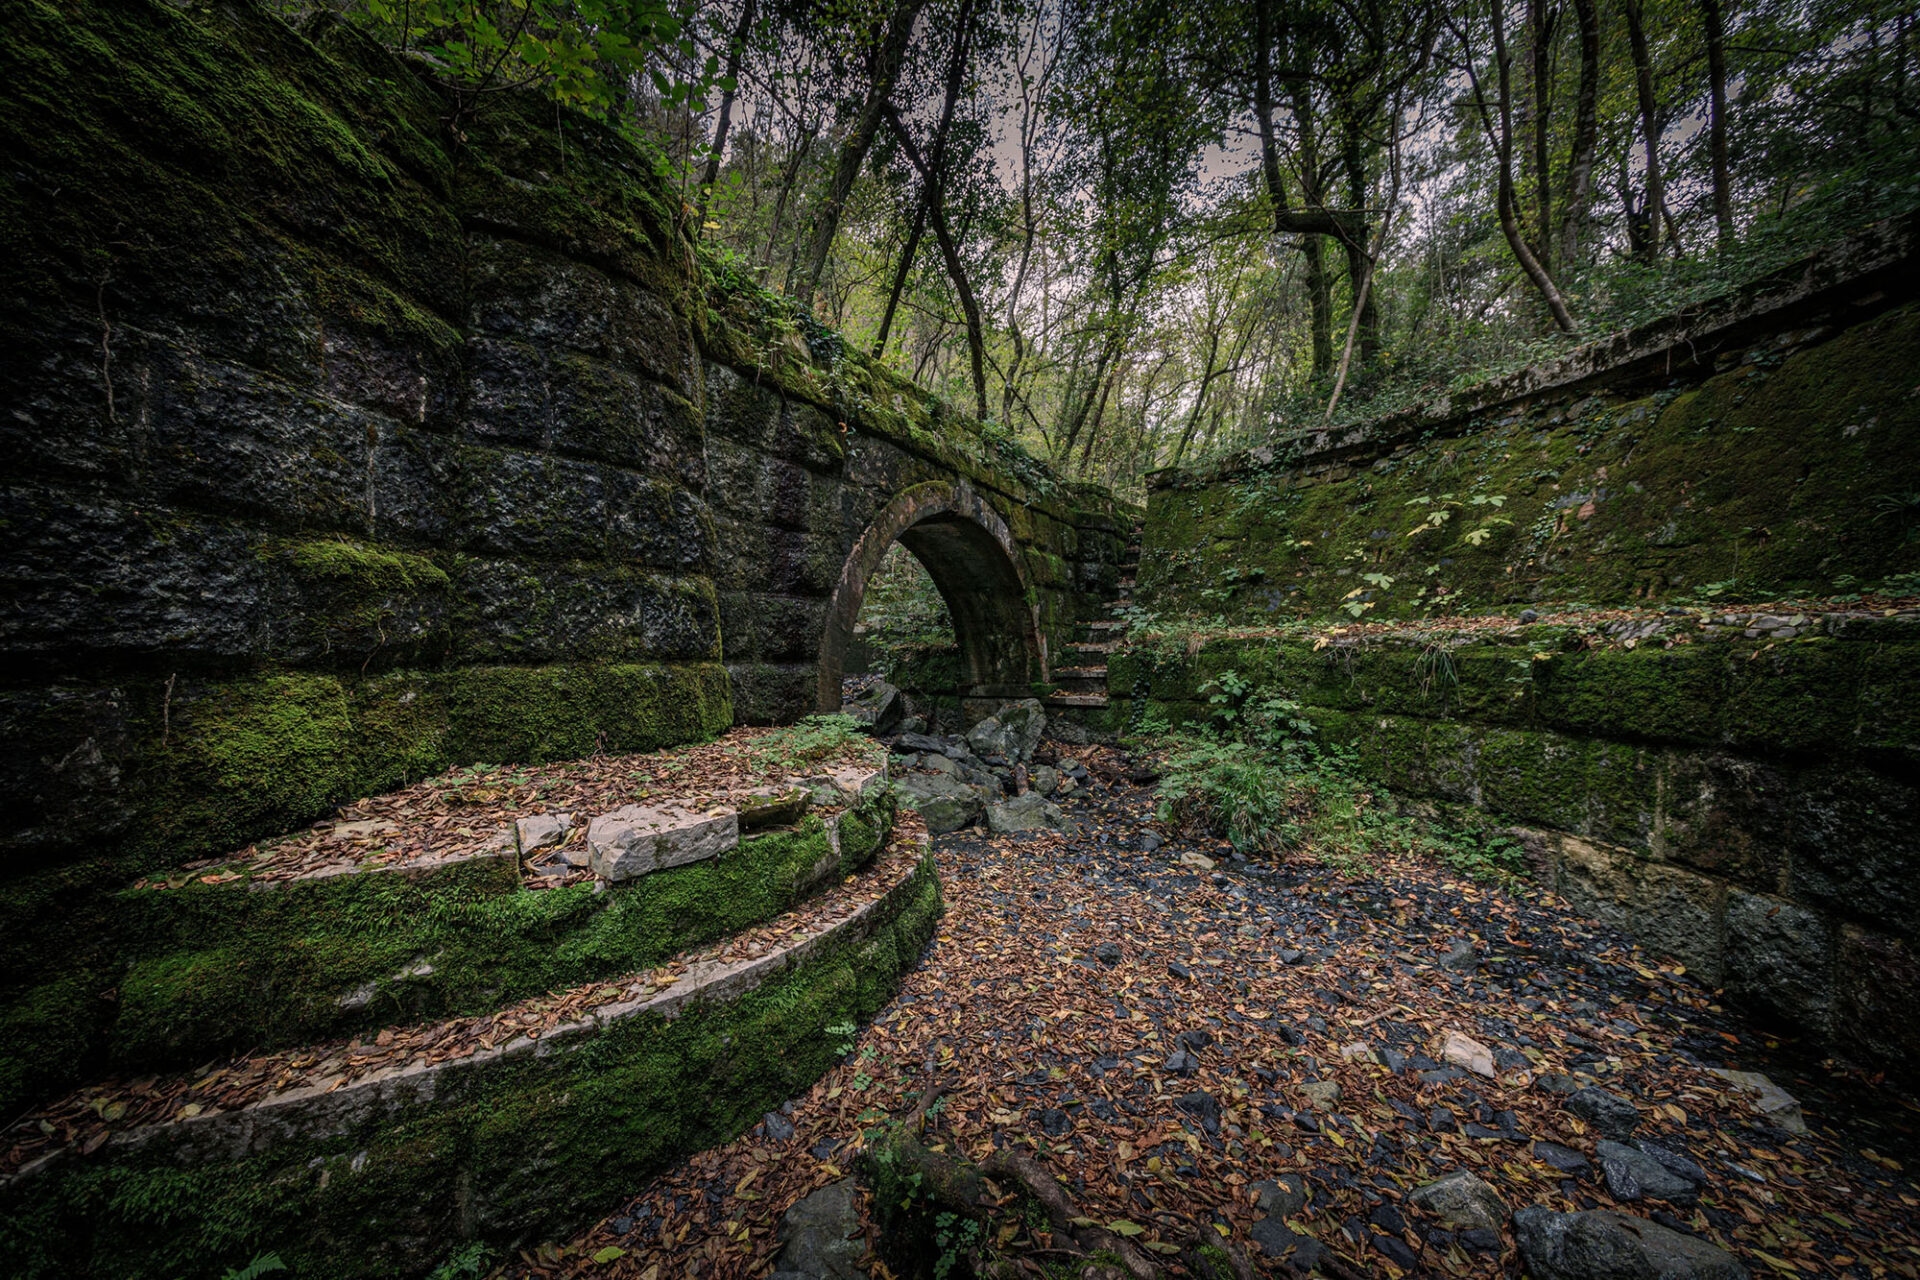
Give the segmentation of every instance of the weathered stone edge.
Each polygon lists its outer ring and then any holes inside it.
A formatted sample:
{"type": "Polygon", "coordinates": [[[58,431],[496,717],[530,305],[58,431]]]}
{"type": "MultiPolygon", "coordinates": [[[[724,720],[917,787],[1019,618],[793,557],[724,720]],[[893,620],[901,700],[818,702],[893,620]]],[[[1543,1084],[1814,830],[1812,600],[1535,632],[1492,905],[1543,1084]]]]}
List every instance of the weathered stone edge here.
{"type": "Polygon", "coordinates": [[[1286,445],[1260,447],[1232,454],[1207,467],[1158,469],[1145,476],[1150,491],[1224,482],[1273,464],[1290,445],[1288,464],[1298,466],[1370,452],[1385,452],[1423,431],[1471,428],[1471,418],[1547,392],[1571,392],[1610,376],[1628,377],[1665,355],[1670,364],[1696,366],[1744,336],[1749,328],[1795,306],[1836,304],[1852,296],[1863,304],[1881,299],[1875,283],[1920,258],[1920,214],[1908,214],[1880,221],[1748,284],[1640,326],[1603,335],[1559,357],[1475,387],[1352,424],[1302,429],[1286,434],[1286,445]]]}

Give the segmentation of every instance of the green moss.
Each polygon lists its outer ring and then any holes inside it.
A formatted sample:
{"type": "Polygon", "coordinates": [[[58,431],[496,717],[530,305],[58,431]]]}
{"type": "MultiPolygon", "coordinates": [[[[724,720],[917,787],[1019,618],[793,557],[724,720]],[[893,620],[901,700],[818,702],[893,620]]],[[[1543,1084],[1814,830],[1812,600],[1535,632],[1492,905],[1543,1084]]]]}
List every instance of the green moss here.
{"type": "Polygon", "coordinates": [[[446,701],[449,750],[454,757],[469,760],[535,762],[584,756],[599,751],[642,751],[715,736],[733,723],[730,692],[724,668],[716,664],[610,664],[593,666],[467,668],[438,675],[434,682],[446,701]]]}
{"type": "Polygon", "coordinates": [[[445,1076],[428,1105],[400,1103],[329,1138],[286,1140],[247,1158],[183,1163],[160,1143],[105,1161],[73,1161],[0,1193],[0,1246],[23,1279],[57,1275],[174,1280],[182,1257],[198,1258],[217,1269],[272,1248],[301,1276],[327,1280],[423,1271],[465,1236],[505,1243],[562,1232],[679,1157],[729,1139],[818,1077],[838,1056],[828,1025],[872,1014],[929,937],[940,908],[939,885],[930,860],[892,896],[872,935],[845,937],[736,1001],[695,1007],[675,1019],[631,1018],[585,1042],[445,1076]]]}
{"type": "Polygon", "coordinates": [[[338,538],[285,544],[275,552],[299,577],[341,587],[356,595],[445,591],[451,584],[446,572],[427,557],[338,538]]]}
{"type": "Polygon", "coordinates": [[[277,1047],[413,1019],[481,1013],[504,1002],[636,971],[769,919],[869,862],[891,828],[892,800],[883,792],[843,815],[840,857],[834,857],[822,819],[810,815],[793,828],[747,836],[723,858],[662,871],[600,894],[587,884],[540,892],[522,892],[512,857],[467,860],[421,874],[371,872],[248,890],[232,884],[123,892],[113,926],[129,965],[110,1036],[112,1058],[129,1069],[149,1069],[251,1046],[277,1047]]]}

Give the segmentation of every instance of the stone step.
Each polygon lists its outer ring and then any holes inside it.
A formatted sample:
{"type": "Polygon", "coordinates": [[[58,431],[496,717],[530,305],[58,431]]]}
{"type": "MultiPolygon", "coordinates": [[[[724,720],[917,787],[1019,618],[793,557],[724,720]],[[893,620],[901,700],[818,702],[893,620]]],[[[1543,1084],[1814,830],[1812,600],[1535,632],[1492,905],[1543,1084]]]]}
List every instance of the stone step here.
{"type": "Polygon", "coordinates": [[[1067,650],[1084,654],[1109,655],[1120,647],[1120,641],[1076,641],[1068,643],[1063,647],[1067,650]]]}
{"type": "Polygon", "coordinates": [[[1053,673],[1055,681],[1074,680],[1097,680],[1104,681],[1107,675],[1108,668],[1102,665],[1097,666],[1058,668],[1053,673]]]}
{"type": "Polygon", "coordinates": [[[1123,620],[1092,620],[1078,624],[1086,630],[1100,632],[1124,632],[1130,624],[1123,620]]]}
{"type": "Polygon", "coordinates": [[[1103,693],[1055,693],[1043,700],[1046,705],[1064,708],[1100,708],[1108,705],[1107,694],[1103,693]]]}
{"type": "MultiPolygon", "coordinates": [[[[144,880],[112,901],[123,975],[101,1056],[113,1069],[159,1071],[245,1046],[274,1047],[477,1007],[642,966],[788,910],[865,864],[882,844],[893,820],[883,755],[684,801],[651,798],[598,814],[528,814],[491,832],[474,822],[437,854],[419,844],[440,838],[433,822],[363,820],[338,824],[174,877],[144,880]]],[[[625,784],[596,791],[601,806],[636,792],[625,784]]],[[[390,797],[359,803],[376,812],[404,812],[390,797]]]]}
{"type": "Polygon", "coordinates": [[[463,1233],[498,1234],[536,1222],[543,1237],[582,1223],[582,1207],[609,1202],[697,1148],[734,1135],[711,1128],[714,1115],[754,1117],[805,1090],[837,1057],[828,1025],[865,1020],[882,1006],[931,934],[942,905],[930,848],[917,822],[875,866],[825,893],[809,907],[663,964],[508,1004],[489,1014],[398,1028],[380,1037],[329,1040],[274,1054],[236,1058],[174,1076],[118,1079],[81,1090],[12,1124],[0,1138],[0,1197],[57,1236],[40,1242],[55,1256],[100,1251],[141,1275],[177,1268],[179,1239],[198,1239],[232,1216],[232,1169],[243,1166],[280,1247],[345,1249],[355,1259],[352,1275],[423,1274],[463,1233]],[[166,1183],[169,1232],[154,1233],[143,1210],[58,1213],[103,1177],[166,1183]],[[416,1214],[423,1228],[401,1232],[367,1206],[369,1195],[416,1214]],[[636,1135],[683,1134],[684,1140],[636,1141],[636,1135]],[[745,1060],[754,1069],[727,1071],[726,1063],[745,1060]],[[539,1177],[514,1177],[531,1162],[539,1177]]]}

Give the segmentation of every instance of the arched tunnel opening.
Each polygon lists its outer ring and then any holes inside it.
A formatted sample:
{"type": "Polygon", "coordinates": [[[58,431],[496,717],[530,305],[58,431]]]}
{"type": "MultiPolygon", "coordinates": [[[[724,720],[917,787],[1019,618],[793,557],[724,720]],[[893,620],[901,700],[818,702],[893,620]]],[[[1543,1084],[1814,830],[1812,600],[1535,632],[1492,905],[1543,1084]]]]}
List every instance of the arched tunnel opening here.
{"type": "Polygon", "coordinates": [[[839,710],[846,674],[881,674],[911,690],[917,707],[944,729],[958,729],[993,712],[1004,700],[1031,696],[1034,684],[1046,678],[1045,654],[1030,590],[1009,531],[994,511],[968,492],[924,485],[891,503],[856,542],[831,603],[820,658],[818,709],[839,710]],[[943,610],[924,600],[909,607],[908,631],[924,627],[927,642],[877,654],[875,645],[856,643],[870,588],[882,573],[881,614],[892,611],[915,595],[914,565],[923,571],[943,610]]]}

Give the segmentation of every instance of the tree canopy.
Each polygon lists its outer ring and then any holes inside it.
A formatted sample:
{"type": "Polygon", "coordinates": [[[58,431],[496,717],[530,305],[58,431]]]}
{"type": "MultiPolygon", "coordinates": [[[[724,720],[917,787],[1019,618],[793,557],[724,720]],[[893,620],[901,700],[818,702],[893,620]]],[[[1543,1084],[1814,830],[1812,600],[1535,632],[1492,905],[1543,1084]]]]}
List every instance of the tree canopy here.
{"type": "Polygon", "coordinates": [[[656,153],[709,260],[793,301],[914,379],[1006,430],[1068,472],[1136,491],[1145,474],[1327,420],[1377,412],[1536,360],[1570,343],[1646,319],[1765,271],[1852,227],[1920,204],[1915,14],[1894,0],[821,0],[348,0],[347,16],[431,65],[467,104],[507,87],[535,85],[614,122],[656,153]]]}

